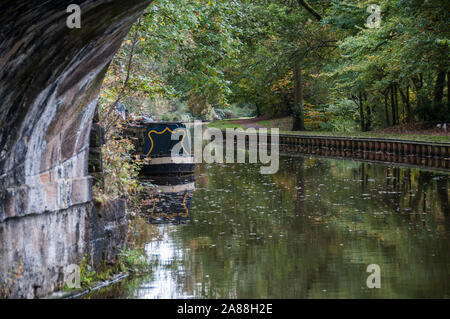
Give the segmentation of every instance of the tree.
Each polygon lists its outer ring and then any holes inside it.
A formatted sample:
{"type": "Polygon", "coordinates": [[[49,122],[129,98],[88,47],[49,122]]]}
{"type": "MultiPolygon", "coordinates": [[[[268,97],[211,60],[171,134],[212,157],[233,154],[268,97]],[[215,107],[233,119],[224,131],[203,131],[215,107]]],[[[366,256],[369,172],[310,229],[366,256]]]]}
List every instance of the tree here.
{"type": "MultiPolygon", "coordinates": [[[[345,29],[348,35],[341,40],[342,58],[336,61],[335,75],[338,81],[348,83],[342,87],[344,96],[349,91],[356,93],[363,92],[369,95],[369,100],[379,101],[384,98],[386,107],[389,99],[393,125],[412,121],[414,112],[419,120],[443,120],[442,103],[445,81],[445,75],[449,67],[448,62],[449,49],[448,44],[449,31],[446,24],[449,18],[448,4],[438,1],[401,1],[379,1],[383,14],[380,28],[370,29],[356,26],[352,27],[349,22],[357,21],[363,10],[370,2],[365,0],[358,3],[347,1],[335,2],[332,6],[333,16],[324,19],[336,29],[345,29]],[[415,99],[417,108],[412,109],[412,103],[415,99]]],[[[368,112],[372,106],[378,114],[385,113],[386,123],[390,124],[387,107],[383,110],[378,104],[366,107],[368,112]]],[[[364,116],[365,111],[361,110],[360,118],[364,116]]]]}
{"type": "MultiPolygon", "coordinates": [[[[366,11],[372,0],[311,1],[297,0],[209,0],[177,1],[157,0],[148,8],[141,20],[140,35],[135,55],[139,62],[134,64],[125,94],[151,99],[156,93],[171,99],[186,100],[191,112],[206,118],[213,107],[226,107],[231,104],[240,105],[252,105],[258,115],[266,114],[274,116],[291,114],[294,119],[293,130],[310,129],[311,114],[331,110],[333,127],[343,128],[334,121],[357,122],[362,131],[419,120],[443,120],[449,116],[449,31],[447,24],[450,17],[449,3],[436,0],[423,1],[413,0],[378,1],[382,12],[380,28],[369,28],[365,25],[370,14],[366,11]],[[349,103],[353,103],[356,112],[350,112],[349,103]]],[[[119,59],[119,67],[113,63],[113,69],[123,71],[126,62],[119,59]]],[[[123,46],[123,56],[129,56],[131,42],[129,38],[130,43],[123,46]]],[[[123,81],[124,76],[115,74],[123,81]]]]}

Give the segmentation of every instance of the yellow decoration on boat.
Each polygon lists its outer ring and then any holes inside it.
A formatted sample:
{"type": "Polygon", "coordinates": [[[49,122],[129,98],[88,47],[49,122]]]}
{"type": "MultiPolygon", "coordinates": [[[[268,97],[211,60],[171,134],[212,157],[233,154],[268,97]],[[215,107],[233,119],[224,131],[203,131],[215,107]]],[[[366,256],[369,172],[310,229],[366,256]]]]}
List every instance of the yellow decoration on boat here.
{"type": "Polygon", "coordinates": [[[168,127],[167,126],[164,130],[159,132],[155,130],[150,130],[148,134],[148,136],[151,142],[151,146],[149,152],[145,155],[148,156],[150,154],[154,146],[154,142],[151,136],[151,133],[155,133],[160,135],[168,131],[173,134],[175,132],[178,130],[184,131],[183,132],[183,136],[181,141],[182,143],[182,148],[184,152],[188,155],[189,155],[189,152],[185,149],[184,144],[184,140],[186,136],[186,132],[187,133],[185,129],[177,128],[177,129],[173,131],[168,127]]]}

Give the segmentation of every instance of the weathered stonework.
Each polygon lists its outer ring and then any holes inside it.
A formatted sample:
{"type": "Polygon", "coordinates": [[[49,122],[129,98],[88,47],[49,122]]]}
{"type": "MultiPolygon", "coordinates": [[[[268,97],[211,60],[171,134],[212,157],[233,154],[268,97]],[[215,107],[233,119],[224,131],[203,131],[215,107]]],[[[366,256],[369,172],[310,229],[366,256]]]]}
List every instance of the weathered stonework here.
{"type": "Polygon", "coordinates": [[[89,215],[88,224],[89,222],[89,253],[91,264],[95,267],[99,269],[105,264],[113,264],[122,248],[125,248],[127,229],[128,231],[128,220],[125,213],[125,208],[126,202],[123,198],[101,204],[94,204],[93,213],[89,215]]]}
{"type": "Polygon", "coordinates": [[[99,119],[98,112],[96,112],[93,119],[90,136],[89,158],[88,163],[88,171],[89,175],[93,177],[93,183],[96,184],[104,185],[103,174],[103,168],[102,147],[104,144],[104,129],[99,123],[99,119]]]}
{"type": "Polygon", "coordinates": [[[73,0],[55,0],[39,2],[24,0],[0,2],[0,272],[0,292],[8,291],[7,296],[29,297],[42,296],[56,288],[62,265],[78,261],[80,256],[90,251],[90,245],[97,233],[91,230],[100,227],[97,220],[93,218],[92,191],[92,180],[88,172],[89,142],[93,116],[97,102],[97,96],[105,73],[111,60],[131,26],[151,0],[93,0],[75,1],[81,6],[81,29],[70,29],[65,25],[68,14],[65,9],[73,0]],[[22,275],[14,277],[16,281],[13,285],[8,281],[17,264],[21,264],[22,275]]]}
{"type": "Polygon", "coordinates": [[[49,292],[62,288],[63,284],[65,267],[70,264],[81,259],[88,249],[87,234],[89,216],[92,204],[73,207],[65,210],[21,218],[10,219],[0,224],[0,297],[27,298],[32,298],[45,296],[49,292]]]}
{"type": "Polygon", "coordinates": [[[125,212],[125,200],[118,199],[99,205],[91,204],[74,206],[65,210],[21,218],[8,219],[5,223],[0,223],[0,297],[27,298],[42,297],[53,291],[64,287],[65,271],[70,264],[79,262],[86,255],[91,265],[98,269],[115,261],[121,249],[125,246],[128,223],[125,212]]]}

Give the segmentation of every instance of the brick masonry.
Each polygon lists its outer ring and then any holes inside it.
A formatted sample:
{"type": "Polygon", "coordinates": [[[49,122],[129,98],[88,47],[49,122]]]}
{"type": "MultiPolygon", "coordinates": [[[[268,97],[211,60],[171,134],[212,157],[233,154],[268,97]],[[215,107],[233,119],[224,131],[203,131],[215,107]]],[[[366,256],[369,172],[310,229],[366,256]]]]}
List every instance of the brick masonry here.
{"type": "MultiPolygon", "coordinates": [[[[151,0],[88,0],[78,1],[82,11],[82,29],[68,29],[66,25],[67,13],[65,8],[74,1],[64,0],[51,0],[37,5],[33,1],[19,0],[3,4],[0,13],[0,38],[2,42],[0,52],[0,297],[41,297],[60,287],[64,265],[77,263],[83,255],[90,254],[93,263],[99,263],[98,255],[110,260],[123,237],[125,205],[121,202],[107,203],[105,207],[94,207],[92,200],[92,189],[93,179],[89,172],[90,140],[93,118],[97,103],[97,98],[103,78],[111,60],[130,28],[151,0]]],[[[101,168],[101,163],[92,163],[91,167],[101,168]]]]}

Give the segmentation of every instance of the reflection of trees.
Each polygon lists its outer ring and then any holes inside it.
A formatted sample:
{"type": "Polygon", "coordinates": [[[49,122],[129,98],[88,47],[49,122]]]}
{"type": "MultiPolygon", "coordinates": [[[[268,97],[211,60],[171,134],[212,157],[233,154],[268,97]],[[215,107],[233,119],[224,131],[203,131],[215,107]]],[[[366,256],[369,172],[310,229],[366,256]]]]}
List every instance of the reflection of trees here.
{"type": "MultiPolygon", "coordinates": [[[[366,164],[357,170],[362,192],[367,194],[370,200],[364,200],[360,197],[348,202],[349,206],[357,207],[358,212],[364,212],[360,219],[355,218],[356,214],[342,214],[335,226],[344,229],[352,229],[353,233],[358,232],[364,232],[373,239],[372,245],[364,245],[358,252],[353,252],[354,258],[361,258],[364,252],[374,251],[382,255],[377,257],[379,263],[385,263],[396,268],[389,269],[393,274],[391,291],[394,295],[400,289],[403,293],[407,285],[416,288],[410,290],[410,296],[422,296],[425,289],[433,290],[427,292],[429,297],[434,294],[438,296],[443,296],[443,291],[449,291],[442,279],[447,276],[446,271],[449,255],[447,241],[442,239],[448,235],[448,221],[442,222],[439,216],[448,214],[448,175],[397,167],[391,168],[378,165],[366,164]],[[427,282],[427,285],[420,286],[413,283],[427,282]],[[430,261],[430,256],[441,256],[430,261]]],[[[350,183],[350,193],[355,194],[354,188],[350,183]]],[[[329,196],[334,194],[328,191],[329,196]]]]}
{"type": "Polygon", "coordinates": [[[437,188],[437,195],[438,195],[441,206],[441,210],[447,219],[449,216],[450,211],[449,202],[449,183],[450,179],[446,176],[441,176],[443,177],[440,177],[436,184],[437,188]]]}
{"type": "Polygon", "coordinates": [[[295,172],[296,181],[297,197],[295,207],[297,214],[303,214],[305,210],[305,204],[304,206],[305,196],[305,191],[304,170],[304,158],[302,157],[298,159],[297,164],[294,171],[295,172]]]}
{"type": "Polygon", "coordinates": [[[413,200],[412,201],[412,208],[415,213],[417,213],[421,210],[421,212],[425,212],[426,210],[427,196],[427,190],[430,186],[429,183],[431,180],[433,176],[430,172],[418,172],[418,187],[413,200]],[[419,208],[422,206],[422,209],[419,208]]]}
{"type": "Polygon", "coordinates": [[[231,165],[211,166],[202,170],[209,182],[195,192],[192,202],[192,223],[174,234],[179,244],[189,246],[190,250],[177,261],[184,266],[184,289],[205,297],[325,297],[366,297],[368,293],[361,289],[366,277],[365,268],[369,263],[379,263],[391,280],[383,289],[378,296],[420,296],[422,290],[433,286],[433,290],[428,296],[440,296],[448,289],[441,279],[446,276],[446,265],[450,257],[447,242],[440,239],[446,234],[447,225],[435,217],[448,213],[448,177],[441,174],[439,179],[435,181],[436,174],[410,169],[336,160],[322,160],[311,158],[292,158],[280,163],[280,172],[274,176],[260,175],[257,165],[231,165]],[[415,207],[425,208],[426,215],[416,214],[415,207]],[[405,288],[418,282],[422,283],[406,292],[405,288]],[[430,250],[436,254],[435,260],[430,259],[430,250]]]}

